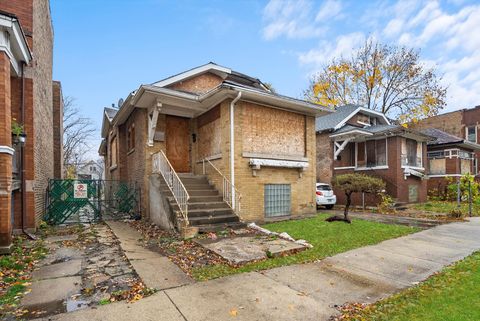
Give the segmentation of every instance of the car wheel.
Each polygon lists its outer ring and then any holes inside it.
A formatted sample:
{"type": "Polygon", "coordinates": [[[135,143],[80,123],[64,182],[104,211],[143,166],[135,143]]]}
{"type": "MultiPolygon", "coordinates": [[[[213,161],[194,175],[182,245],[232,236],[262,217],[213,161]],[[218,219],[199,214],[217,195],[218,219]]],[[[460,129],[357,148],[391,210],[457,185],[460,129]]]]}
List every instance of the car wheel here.
{"type": "Polygon", "coordinates": [[[334,205],[325,205],[326,209],[330,209],[329,210],[333,209],[334,205]]]}

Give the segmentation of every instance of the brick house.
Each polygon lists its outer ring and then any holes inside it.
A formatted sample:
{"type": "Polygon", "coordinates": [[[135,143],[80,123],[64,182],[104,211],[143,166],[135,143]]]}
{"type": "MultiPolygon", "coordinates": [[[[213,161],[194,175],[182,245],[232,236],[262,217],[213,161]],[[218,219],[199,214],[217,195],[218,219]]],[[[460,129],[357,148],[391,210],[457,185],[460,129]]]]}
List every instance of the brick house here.
{"type": "Polygon", "coordinates": [[[436,138],[436,139],[427,143],[428,175],[428,191],[430,195],[441,197],[445,195],[447,185],[453,181],[455,181],[463,175],[468,174],[473,174],[475,169],[475,153],[480,152],[480,145],[459,137],[447,133],[441,130],[434,128],[427,128],[420,131],[423,133],[436,138]]]}
{"type": "Polygon", "coordinates": [[[106,178],[136,182],[141,188],[141,205],[143,214],[152,218],[162,212],[153,196],[159,188],[169,194],[170,190],[165,187],[152,187],[152,166],[158,169],[157,163],[152,164],[152,158],[161,156],[161,160],[168,160],[190,196],[188,203],[180,201],[172,204],[173,208],[182,209],[180,203],[188,205],[188,219],[191,225],[206,226],[210,224],[234,221],[232,210],[244,221],[261,221],[315,213],[315,117],[329,112],[317,105],[273,93],[259,80],[213,63],[208,63],[149,85],[143,85],[128,96],[118,110],[110,108],[105,109],[102,130],[103,141],[100,147],[100,154],[104,156],[106,178]]]}
{"type": "MultiPolygon", "coordinates": [[[[476,144],[480,143],[480,132],[479,128],[480,120],[480,106],[476,106],[475,108],[463,109],[451,112],[440,114],[420,121],[411,128],[418,130],[433,128],[437,129],[472,143],[476,144]]],[[[480,151],[476,150],[473,160],[473,172],[478,178],[479,172],[479,163],[480,151]]]]}
{"type": "MultiPolygon", "coordinates": [[[[317,181],[329,183],[334,175],[346,173],[361,173],[382,178],[386,183],[386,192],[400,203],[422,202],[426,200],[427,195],[426,168],[426,142],[432,139],[429,135],[393,124],[384,114],[355,105],[347,105],[338,108],[336,112],[316,119],[317,161],[317,181]]],[[[365,195],[365,205],[376,205],[379,200],[375,195],[365,195]]],[[[364,205],[362,195],[352,195],[352,205],[364,205]]],[[[346,198],[342,192],[337,191],[337,203],[344,204],[346,198]]]]}
{"type": "Polygon", "coordinates": [[[58,177],[63,173],[61,169],[62,111],[61,87],[59,82],[52,82],[52,63],[53,33],[49,5],[49,1],[17,0],[0,0],[0,252],[5,253],[10,251],[13,230],[33,231],[44,210],[45,193],[49,178],[58,177]],[[13,142],[11,125],[13,120],[22,126],[26,139],[24,144],[13,142]]]}

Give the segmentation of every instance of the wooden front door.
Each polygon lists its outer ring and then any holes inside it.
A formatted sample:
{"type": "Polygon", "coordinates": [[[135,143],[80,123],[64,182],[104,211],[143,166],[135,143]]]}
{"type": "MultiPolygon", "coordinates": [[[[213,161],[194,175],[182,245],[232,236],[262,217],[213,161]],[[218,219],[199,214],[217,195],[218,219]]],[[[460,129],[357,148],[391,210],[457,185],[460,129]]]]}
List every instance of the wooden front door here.
{"type": "Polygon", "coordinates": [[[189,119],[187,118],[166,115],[166,155],[176,172],[190,172],[189,136],[189,119]]]}

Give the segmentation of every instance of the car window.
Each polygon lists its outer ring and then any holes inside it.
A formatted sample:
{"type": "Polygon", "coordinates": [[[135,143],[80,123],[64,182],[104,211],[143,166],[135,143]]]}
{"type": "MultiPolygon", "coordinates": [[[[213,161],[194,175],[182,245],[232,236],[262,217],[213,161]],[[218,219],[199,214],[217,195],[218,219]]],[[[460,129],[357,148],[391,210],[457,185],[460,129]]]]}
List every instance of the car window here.
{"type": "Polygon", "coordinates": [[[317,188],[317,190],[325,191],[329,191],[332,190],[330,186],[328,185],[318,185],[317,188]]]}

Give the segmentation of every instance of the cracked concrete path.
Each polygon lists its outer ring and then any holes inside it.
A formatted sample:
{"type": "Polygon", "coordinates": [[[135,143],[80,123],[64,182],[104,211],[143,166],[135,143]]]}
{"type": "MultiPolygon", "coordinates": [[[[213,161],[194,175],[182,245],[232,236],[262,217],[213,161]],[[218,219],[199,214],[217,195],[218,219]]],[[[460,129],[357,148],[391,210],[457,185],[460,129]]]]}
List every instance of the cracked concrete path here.
{"type": "Polygon", "coordinates": [[[176,265],[167,258],[156,252],[147,249],[141,245],[139,241],[142,237],[140,233],[124,222],[112,221],[106,221],[107,224],[119,240],[125,255],[139,276],[147,287],[162,290],[182,286],[193,282],[193,280],[187,275],[176,265]]]}
{"type": "MultiPolygon", "coordinates": [[[[246,273],[209,281],[196,283],[159,292],[150,297],[132,304],[116,303],[93,310],[89,309],[50,317],[51,320],[131,320],[133,315],[136,320],[247,320],[325,320],[337,312],[335,306],[350,302],[373,302],[422,281],[445,266],[463,258],[480,249],[480,218],[473,218],[469,222],[455,223],[440,226],[414,234],[342,253],[318,262],[277,268],[261,272],[246,273]]],[[[158,277],[162,278],[162,269],[157,269],[158,277]]]]}

